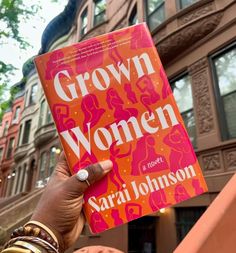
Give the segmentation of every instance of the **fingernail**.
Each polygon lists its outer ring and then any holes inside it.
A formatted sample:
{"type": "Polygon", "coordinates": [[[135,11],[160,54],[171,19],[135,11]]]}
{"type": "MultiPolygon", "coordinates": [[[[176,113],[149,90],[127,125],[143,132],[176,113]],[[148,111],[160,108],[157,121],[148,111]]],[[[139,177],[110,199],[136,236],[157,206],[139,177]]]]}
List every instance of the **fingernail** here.
{"type": "Polygon", "coordinates": [[[113,164],[111,160],[104,160],[106,161],[102,161],[98,163],[100,164],[102,168],[105,173],[109,172],[112,168],[113,166],[113,164]]]}

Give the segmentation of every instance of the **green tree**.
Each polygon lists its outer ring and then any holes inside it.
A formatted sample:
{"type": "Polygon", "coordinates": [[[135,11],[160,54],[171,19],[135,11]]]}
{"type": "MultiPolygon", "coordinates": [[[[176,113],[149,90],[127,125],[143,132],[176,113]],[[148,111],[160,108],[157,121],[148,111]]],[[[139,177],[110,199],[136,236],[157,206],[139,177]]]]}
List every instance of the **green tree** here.
{"type": "MultiPolygon", "coordinates": [[[[31,16],[36,14],[40,7],[38,3],[30,6],[26,6],[22,0],[0,0],[0,46],[6,43],[9,39],[13,39],[16,43],[19,48],[25,49],[30,45],[20,34],[19,29],[20,21],[25,21],[31,17],[31,16]]],[[[4,60],[0,58],[0,120],[5,109],[9,107],[12,98],[15,91],[11,91],[8,84],[10,75],[14,74],[15,67],[11,64],[7,64],[4,60]],[[10,98],[6,99],[7,90],[10,92],[10,98]]]]}

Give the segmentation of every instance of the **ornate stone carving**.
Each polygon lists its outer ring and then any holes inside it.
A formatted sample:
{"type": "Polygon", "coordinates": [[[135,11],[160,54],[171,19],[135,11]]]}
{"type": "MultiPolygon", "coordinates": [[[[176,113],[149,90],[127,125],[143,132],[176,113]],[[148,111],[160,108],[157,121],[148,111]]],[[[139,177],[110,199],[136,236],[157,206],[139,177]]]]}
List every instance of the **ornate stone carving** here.
{"type": "Polygon", "coordinates": [[[215,9],[213,4],[212,2],[205,5],[191,11],[184,15],[179,18],[178,22],[180,26],[185,24],[191,21],[207,14],[215,9]]]}
{"type": "Polygon", "coordinates": [[[201,19],[197,19],[196,22],[193,22],[183,28],[180,27],[179,30],[172,33],[160,40],[157,44],[157,48],[163,63],[167,63],[189,47],[210,33],[216,28],[220,21],[223,15],[222,11],[217,13],[213,13],[201,19]]]}
{"type": "Polygon", "coordinates": [[[153,34],[153,40],[155,44],[160,40],[167,35],[166,27],[163,28],[159,30],[153,34]]]}
{"type": "Polygon", "coordinates": [[[236,167],[236,149],[231,150],[225,151],[224,156],[224,158],[227,170],[228,169],[235,169],[236,167]]]}
{"type": "MultiPolygon", "coordinates": [[[[208,80],[207,75],[207,70],[205,69],[192,75],[192,84],[196,107],[198,125],[199,133],[203,134],[211,132],[214,128],[213,114],[211,105],[210,101],[210,97],[208,85],[207,80],[208,80]]],[[[195,64],[194,64],[198,69],[199,63],[195,64]]],[[[201,64],[202,60],[200,60],[201,64]]]]}
{"type": "Polygon", "coordinates": [[[189,67],[188,71],[189,71],[191,75],[192,75],[197,72],[207,67],[207,57],[206,59],[205,57],[201,59],[196,62],[190,66],[189,67]]]}
{"type": "Polygon", "coordinates": [[[215,154],[206,155],[202,157],[204,171],[208,171],[219,170],[221,168],[220,157],[219,153],[213,153],[215,154]]]}

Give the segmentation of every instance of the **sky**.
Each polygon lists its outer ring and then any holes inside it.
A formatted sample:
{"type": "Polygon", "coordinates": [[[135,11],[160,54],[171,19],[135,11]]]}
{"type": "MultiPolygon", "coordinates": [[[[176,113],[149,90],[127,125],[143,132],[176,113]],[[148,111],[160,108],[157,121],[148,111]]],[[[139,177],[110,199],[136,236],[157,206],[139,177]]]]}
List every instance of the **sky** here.
{"type": "Polygon", "coordinates": [[[48,23],[63,10],[68,1],[69,0],[58,0],[56,3],[51,0],[24,0],[24,5],[31,5],[35,3],[40,3],[41,8],[38,13],[25,23],[23,20],[20,24],[20,35],[24,37],[25,39],[32,47],[29,47],[25,50],[21,50],[16,42],[10,39],[0,48],[0,54],[1,60],[8,64],[14,65],[17,69],[14,74],[11,78],[10,85],[14,84],[21,80],[22,76],[22,67],[25,61],[37,54],[41,46],[41,37],[44,30],[48,23]]]}

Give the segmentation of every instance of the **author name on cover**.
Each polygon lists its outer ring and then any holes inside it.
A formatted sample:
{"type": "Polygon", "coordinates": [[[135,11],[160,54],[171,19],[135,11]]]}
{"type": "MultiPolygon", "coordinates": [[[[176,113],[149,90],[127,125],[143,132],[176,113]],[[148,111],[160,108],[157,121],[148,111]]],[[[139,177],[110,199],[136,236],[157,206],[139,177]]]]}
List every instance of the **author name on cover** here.
{"type": "Polygon", "coordinates": [[[92,210],[100,212],[110,209],[118,205],[121,205],[133,200],[138,200],[140,197],[145,196],[151,193],[168,187],[192,178],[196,176],[196,173],[193,166],[189,165],[184,168],[179,169],[175,172],[171,172],[155,177],[151,177],[148,175],[144,177],[142,182],[133,180],[130,185],[128,190],[126,184],[123,184],[123,189],[121,190],[106,196],[107,197],[101,197],[97,198],[93,196],[88,199],[88,204],[91,206],[92,210]]]}

